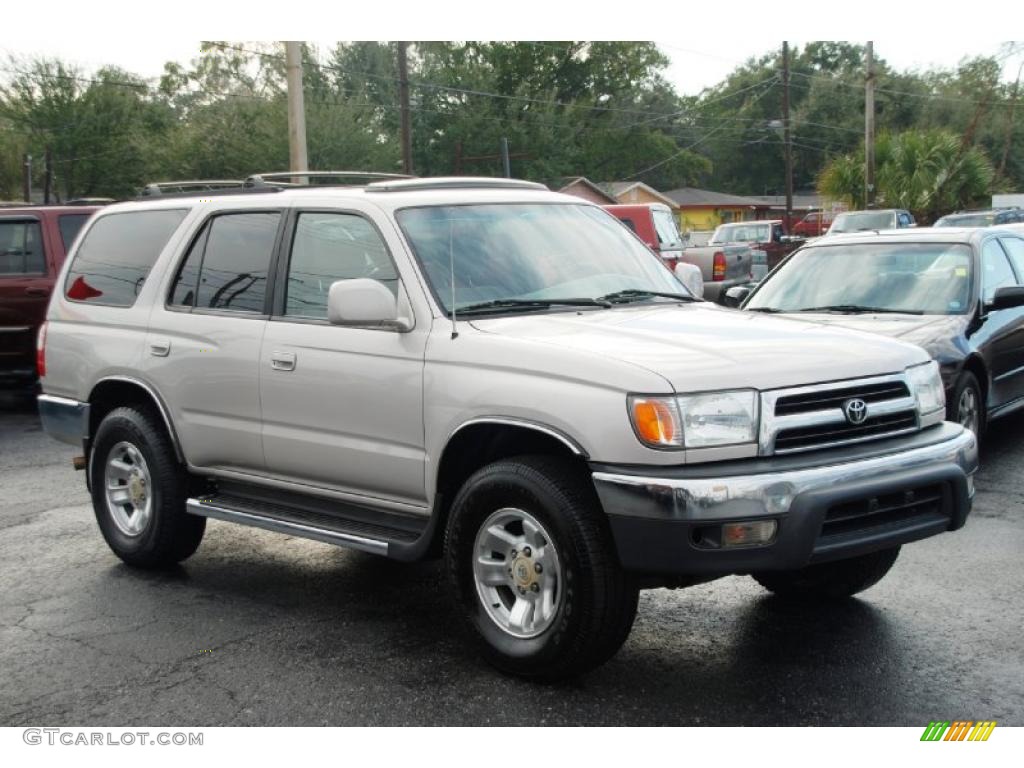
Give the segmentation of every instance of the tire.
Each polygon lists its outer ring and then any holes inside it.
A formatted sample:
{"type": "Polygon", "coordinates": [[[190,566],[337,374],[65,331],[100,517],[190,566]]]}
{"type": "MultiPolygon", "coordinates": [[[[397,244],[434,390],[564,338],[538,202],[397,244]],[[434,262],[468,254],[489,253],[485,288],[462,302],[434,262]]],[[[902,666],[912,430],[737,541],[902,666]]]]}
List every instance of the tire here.
{"type": "Polygon", "coordinates": [[[866,590],[877,583],[889,572],[896,560],[900,550],[899,546],[848,559],[813,565],[795,571],[763,572],[752,574],[753,578],[766,589],[783,598],[820,601],[844,599],[866,590]]]}
{"type": "Polygon", "coordinates": [[[94,511],[101,531],[111,550],[127,564],[141,568],[165,568],[186,559],[197,550],[205,530],[205,518],[188,514],[185,510],[189,477],[177,460],[173,447],[162,423],[150,411],[137,407],[119,407],[107,414],[97,430],[90,454],[89,468],[94,511]],[[116,486],[116,495],[108,499],[108,486],[116,486]]]}
{"type": "Polygon", "coordinates": [[[637,611],[638,589],[619,564],[609,526],[590,481],[573,461],[550,457],[522,457],[485,466],[470,477],[455,497],[445,534],[445,564],[452,590],[482,647],[483,656],[501,671],[518,676],[547,681],[577,676],[611,659],[628,637],[637,611]],[[532,622],[516,621],[516,607],[523,601],[535,604],[529,615],[532,622]],[[493,585],[476,575],[485,560],[493,585]],[[497,527],[505,532],[500,540],[488,534],[497,527]],[[503,549],[496,558],[489,545],[503,549]],[[523,531],[519,540],[514,539],[517,529],[523,531]]]}
{"type": "Polygon", "coordinates": [[[953,396],[947,406],[947,416],[948,420],[958,423],[966,428],[971,429],[979,440],[985,428],[986,422],[985,406],[980,385],[975,375],[969,371],[965,371],[958,377],[953,396]],[[970,413],[973,407],[974,428],[965,422],[971,421],[970,413]]]}

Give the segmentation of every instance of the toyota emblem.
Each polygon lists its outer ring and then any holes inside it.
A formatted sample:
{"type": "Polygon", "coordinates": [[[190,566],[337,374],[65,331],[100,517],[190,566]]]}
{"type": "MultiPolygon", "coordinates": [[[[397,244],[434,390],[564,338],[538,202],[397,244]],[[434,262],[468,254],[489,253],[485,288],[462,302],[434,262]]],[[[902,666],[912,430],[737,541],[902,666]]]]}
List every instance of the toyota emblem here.
{"type": "Polygon", "coordinates": [[[843,405],[843,410],[846,418],[849,423],[855,425],[863,424],[867,417],[867,404],[863,399],[857,398],[853,398],[846,401],[843,405]]]}

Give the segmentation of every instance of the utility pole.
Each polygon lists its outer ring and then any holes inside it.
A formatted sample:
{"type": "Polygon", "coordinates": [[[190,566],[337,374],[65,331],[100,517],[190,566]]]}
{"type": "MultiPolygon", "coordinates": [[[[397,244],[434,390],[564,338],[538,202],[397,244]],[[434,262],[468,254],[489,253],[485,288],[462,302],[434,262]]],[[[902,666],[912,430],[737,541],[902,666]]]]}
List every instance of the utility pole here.
{"type": "Polygon", "coordinates": [[[51,199],[52,179],[52,156],[51,149],[48,145],[45,150],[44,161],[44,204],[49,204],[51,199]]]}
{"type": "Polygon", "coordinates": [[[793,181],[792,148],[790,125],[790,73],[788,41],[784,41],[782,50],[783,64],[783,123],[785,163],[785,182],[786,204],[784,231],[789,235],[792,217],[793,195],[793,181]]]}
{"type": "Polygon", "coordinates": [[[509,149],[509,143],[507,137],[501,137],[501,154],[504,176],[506,178],[511,178],[511,173],[509,149]]]}
{"type": "Polygon", "coordinates": [[[1016,107],[1019,89],[1021,74],[1024,69],[1024,62],[1022,62],[1018,70],[1018,74],[1013,87],[1005,135],[1003,151],[998,171],[998,177],[1003,178],[1005,174],[1005,170],[1011,146],[1013,133],[1014,115],[1016,107]]]}
{"type": "Polygon", "coordinates": [[[397,56],[399,87],[403,173],[409,175],[413,173],[411,134],[411,123],[407,53],[408,42],[397,42],[397,56]]]}
{"type": "Polygon", "coordinates": [[[297,41],[285,41],[288,109],[288,123],[290,171],[308,171],[305,118],[302,76],[301,43],[297,41]]]}
{"type": "Polygon", "coordinates": [[[26,203],[31,202],[31,180],[32,158],[30,154],[23,154],[23,198],[26,203]]]}
{"type": "Polygon", "coordinates": [[[875,180],[875,114],[874,99],[875,77],[873,54],[873,42],[868,40],[866,48],[865,112],[865,204],[868,209],[874,208],[876,199],[875,180]]]}

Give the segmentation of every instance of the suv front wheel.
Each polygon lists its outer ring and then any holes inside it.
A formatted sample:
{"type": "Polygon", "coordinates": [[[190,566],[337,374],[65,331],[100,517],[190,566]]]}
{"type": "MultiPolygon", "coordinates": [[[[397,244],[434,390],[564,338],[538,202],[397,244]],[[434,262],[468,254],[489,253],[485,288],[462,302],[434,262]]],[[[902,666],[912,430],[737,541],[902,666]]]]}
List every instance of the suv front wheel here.
{"type": "Polygon", "coordinates": [[[189,478],[177,460],[173,447],[161,423],[147,410],[134,407],[119,407],[107,414],[97,429],[91,452],[89,467],[93,505],[98,523],[105,540],[116,555],[129,565],[145,568],[165,567],[186,559],[198,548],[205,530],[205,518],[191,515],[185,511],[189,478]]]}
{"type": "Polygon", "coordinates": [[[619,565],[608,526],[595,493],[578,464],[549,457],[526,457],[489,464],[470,477],[454,500],[446,532],[445,557],[451,584],[490,662],[507,673],[548,680],[576,675],[598,666],[615,654],[628,635],[636,613],[638,590],[619,565]]]}

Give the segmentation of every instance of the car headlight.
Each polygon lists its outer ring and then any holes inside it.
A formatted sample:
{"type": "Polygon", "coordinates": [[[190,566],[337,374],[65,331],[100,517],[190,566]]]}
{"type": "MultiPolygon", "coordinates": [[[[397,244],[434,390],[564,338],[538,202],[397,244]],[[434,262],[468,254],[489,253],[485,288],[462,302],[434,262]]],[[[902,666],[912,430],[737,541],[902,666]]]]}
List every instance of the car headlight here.
{"type": "Polygon", "coordinates": [[[629,398],[629,410],[634,429],[643,444],[657,448],[701,448],[751,443],[756,441],[758,426],[758,403],[756,390],[737,390],[731,391],[660,397],[634,396],[629,398]]]}
{"type": "Polygon", "coordinates": [[[907,378],[917,402],[918,410],[921,415],[927,415],[945,408],[945,391],[938,364],[934,360],[927,363],[914,366],[906,369],[907,378]]]}

